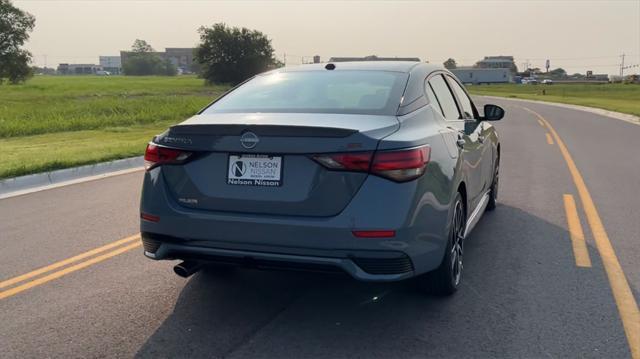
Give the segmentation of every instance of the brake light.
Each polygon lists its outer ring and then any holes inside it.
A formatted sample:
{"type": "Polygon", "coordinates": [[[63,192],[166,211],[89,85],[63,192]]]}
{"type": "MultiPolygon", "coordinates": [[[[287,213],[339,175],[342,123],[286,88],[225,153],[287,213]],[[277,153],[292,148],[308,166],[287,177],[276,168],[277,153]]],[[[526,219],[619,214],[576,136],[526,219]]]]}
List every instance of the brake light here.
{"type": "Polygon", "coordinates": [[[367,172],[398,182],[404,182],[412,180],[423,175],[430,158],[430,147],[425,146],[415,148],[400,150],[368,152],[343,153],[316,155],[312,157],[314,160],[330,170],[336,170],[360,172],[367,172]]]}
{"type": "Polygon", "coordinates": [[[175,164],[182,163],[190,157],[192,153],[183,150],[159,146],[152,143],[148,143],[144,156],[145,164],[145,168],[147,171],[157,166],[165,164],[175,164]]]}

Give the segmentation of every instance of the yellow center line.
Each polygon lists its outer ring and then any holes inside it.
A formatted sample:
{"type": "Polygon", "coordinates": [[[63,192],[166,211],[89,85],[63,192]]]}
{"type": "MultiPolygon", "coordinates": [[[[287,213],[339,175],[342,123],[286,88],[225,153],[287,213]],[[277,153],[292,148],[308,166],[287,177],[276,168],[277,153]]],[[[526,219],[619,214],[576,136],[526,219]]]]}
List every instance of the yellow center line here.
{"type": "Polygon", "coordinates": [[[579,267],[590,267],[592,266],[583,231],[577,211],[575,201],[573,196],[569,194],[564,194],[563,198],[564,200],[566,216],[576,264],[579,267]]]}
{"type": "Polygon", "coordinates": [[[28,282],[10,289],[0,292],[0,300],[4,299],[34,287],[48,282],[68,274],[82,269],[105,260],[126,252],[142,245],[140,241],[117,249],[113,251],[92,258],[88,260],[74,265],[61,270],[28,282]]]}
{"type": "Polygon", "coordinates": [[[601,219],[583,178],[565,145],[555,130],[546,119],[535,111],[522,107],[527,111],[535,115],[539,120],[543,121],[552,134],[566,162],[575,184],[580,198],[598,250],[600,254],[621,319],[633,359],[640,359],[640,311],[625,275],[616,255],[601,219]]]}
{"type": "Polygon", "coordinates": [[[544,127],[545,126],[543,122],[540,120],[538,120],[538,122],[540,125],[540,126],[544,127]]]}
{"type": "Polygon", "coordinates": [[[546,133],[546,136],[547,142],[549,145],[553,145],[554,143],[552,136],[548,133],[546,133]]]}
{"type": "Polygon", "coordinates": [[[113,248],[124,244],[130,242],[140,239],[140,235],[137,234],[132,236],[119,240],[72,257],[52,264],[35,270],[25,274],[0,282],[0,289],[23,281],[39,275],[59,268],[86,258],[113,248]]]}

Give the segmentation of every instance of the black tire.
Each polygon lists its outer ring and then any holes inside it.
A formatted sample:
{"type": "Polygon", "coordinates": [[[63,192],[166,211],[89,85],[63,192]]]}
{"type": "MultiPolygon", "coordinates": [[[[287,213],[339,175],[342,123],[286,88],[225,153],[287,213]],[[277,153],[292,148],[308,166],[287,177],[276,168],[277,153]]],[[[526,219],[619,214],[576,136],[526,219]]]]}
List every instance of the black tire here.
{"type": "Polygon", "coordinates": [[[490,190],[488,203],[486,207],[486,211],[493,211],[497,207],[497,203],[499,184],[499,156],[496,161],[496,162],[492,184],[490,190]]]}
{"type": "Polygon", "coordinates": [[[466,210],[460,193],[457,193],[454,201],[451,228],[450,233],[442,262],[437,269],[418,278],[418,283],[421,288],[432,294],[446,296],[454,294],[457,290],[461,282],[463,265],[464,233],[466,226],[466,210]]]}

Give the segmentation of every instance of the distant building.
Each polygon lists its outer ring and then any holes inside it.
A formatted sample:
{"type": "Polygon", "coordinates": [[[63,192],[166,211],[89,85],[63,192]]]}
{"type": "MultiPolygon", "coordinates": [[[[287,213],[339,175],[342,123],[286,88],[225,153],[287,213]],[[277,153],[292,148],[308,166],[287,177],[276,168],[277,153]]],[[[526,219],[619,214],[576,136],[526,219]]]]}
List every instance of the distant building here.
{"type": "Polygon", "coordinates": [[[371,56],[359,57],[331,57],[328,62],[347,62],[368,61],[406,61],[421,62],[420,58],[416,57],[379,57],[375,55],[369,55],[371,56]]]}
{"type": "Polygon", "coordinates": [[[197,72],[195,67],[194,60],[194,56],[195,48],[166,48],[164,55],[165,59],[167,59],[175,66],[184,73],[190,73],[197,72]]]}
{"type": "MultiPolygon", "coordinates": [[[[198,72],[199,68],[197,63],[194,62],[194,56],[195,48],[165,48],[165,52],[152,52],[163,60],[167,60],[177,67],[180,73],[184,73],[185,74],[198,72]]],[[[129,56],[133,53],[129,51],[120,51],[121,64],[125,64],[129,56]]]]}
{"type": "Polygon", "coordinates": [[[463,83],[468,84],[478,84],[501,83],[508,83],[514,81],[513,74],[509,68],[488,68],[466,67],[457,67],[459,68],[449,70],[463,83]]]}
{"type": "Polygon", "coordinates": [[[113,75],[117,75],[121,73],[122,66],[121,63],[121,56],[99,56],[99,62],[101,67],[102,65],[103,70],[108,72],[113,75]]]}
{"type": "Polygon", "coordinates": [[[57,73],[63,75],[92,75],[98,72],[103,70],[102,66],[93,64],[76,64],[60,63],[57,69],[57,73]]]}
{"type": "Polygon", "coordinates": [[[593,74],[593,72],[589,71],[587,73],[586,79],[594,81],[609,82],[609,75],[607,74],[593,74]]]}
{"type": "Polygon", "coordinates": [[[484,58],[476,63],[475,67],[480,68],[504,68],[509,69],[513,74],[517,73],[517,67],[514,60],[514,56],[485,56],[484,58]]]}

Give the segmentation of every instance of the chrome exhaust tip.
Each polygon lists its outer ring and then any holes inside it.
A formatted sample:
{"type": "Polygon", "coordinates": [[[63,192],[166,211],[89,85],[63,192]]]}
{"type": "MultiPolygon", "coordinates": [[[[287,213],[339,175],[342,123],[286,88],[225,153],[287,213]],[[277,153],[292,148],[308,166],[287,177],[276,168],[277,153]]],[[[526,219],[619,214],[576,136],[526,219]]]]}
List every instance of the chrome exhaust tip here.
{"type": "Polygon", "coordinates": [[[183,262],[177,265],[175,265],[173,269],[176,274],[181,277],[186,278],[187,278],[195,273],[200,270],[202,266],[201,263],[193,261],[183,261],[183,262]]]}

